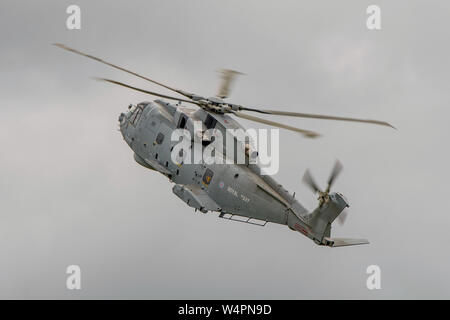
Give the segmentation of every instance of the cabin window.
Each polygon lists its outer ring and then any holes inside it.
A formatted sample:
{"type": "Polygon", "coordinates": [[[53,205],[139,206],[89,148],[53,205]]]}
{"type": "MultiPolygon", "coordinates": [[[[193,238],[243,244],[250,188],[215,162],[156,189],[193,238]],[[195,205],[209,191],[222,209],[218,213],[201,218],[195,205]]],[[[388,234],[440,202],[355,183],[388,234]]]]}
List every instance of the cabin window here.
{"type": "Polygon", "coordinates": [[[157,137],[156,138],[156,143],[158,144],[162,144],[162,143],[164,139],[164,135],[162,133],[158,133],[157,137]]]}
{"type": "Polygon", "coordinates": [[[213,137],[212,135],[211,140],[202,140],[202,144],[203,146],[207,146],[212,143],[215,139],[214,135],[213,137]]]}
{"type": "Polygon", "coordinates": [[[187,121],[187,119],[185,115],[183,114],[181,114],[180,117],[178,124],[178,128],[184,129],[186,125],[187,121]]]}
{"type": "Polygon", "coordinates": [[[212,170],[208,169],[207,168],[203,176],[202,180],[205,185],[209,185],[212,179],[213,175],[214,174],[212,170]]]}
{"type": "Polygon", "coordinates": [[[207,116],[205,120],[205,125],[207,129],[211,129],[214,128],[217,122],[217,120],[209,114],[207,114],[207,116]]]}

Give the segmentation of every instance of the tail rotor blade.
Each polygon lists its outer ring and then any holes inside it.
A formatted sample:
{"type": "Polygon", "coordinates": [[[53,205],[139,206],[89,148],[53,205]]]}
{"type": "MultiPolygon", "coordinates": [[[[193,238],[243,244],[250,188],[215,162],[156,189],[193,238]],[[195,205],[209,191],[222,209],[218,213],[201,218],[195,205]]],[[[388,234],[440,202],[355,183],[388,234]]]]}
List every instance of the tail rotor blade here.
{"type": "Polygon", "coordinates": [[[346,220],[348,216],[348,212],[349,211],[345,210],[339,214],[338,218],[338,222],[341,226],[344,225],[346,220]]]}
{"type": "Polygon", "coordinates": [[[302,180],[307,185],[312,189],[314,193],[321,192],[321,191],[315,182],[310,173],[308,169],[305,172],[305,173],[302,180]]]}
{"type": "Polygon", "coordinates": [[[333,184],[335,180],[342,170],[343,168],[341,163],[337,160],[336,161],[334,167],[330,175],[326,192],[329,192],[331,187],[333,184]]]}

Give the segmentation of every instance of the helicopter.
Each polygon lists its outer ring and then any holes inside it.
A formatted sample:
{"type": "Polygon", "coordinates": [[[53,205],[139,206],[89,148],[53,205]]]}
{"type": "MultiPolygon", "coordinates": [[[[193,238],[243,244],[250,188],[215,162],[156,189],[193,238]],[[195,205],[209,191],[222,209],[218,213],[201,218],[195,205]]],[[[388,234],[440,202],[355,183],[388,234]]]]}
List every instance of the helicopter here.
{"type": "MultiPolygon", "coordinates": [[[[346,216],[346,208],[350,206],[344,195],[338,192],[331,192],[331,188],[343,168],[339,161],[335,163],[325,189],[321,189],[314,180],[308,169],[304,172],[303,181],[318,197],[318,205],[311,213],[295,199],[295,193],[291,194],[269,175],[263,174],[260,166],[250,160],[258,155],[250,151],[248,140],[238,141],[238,147],[245,151],[245,163],[228,162],[224,163],[184,163],[183,158],[188,152],[195,153],[194,145],[203,150],[215,139],[206,133],[212,130],[226,134],[228,129],[245,129],[235,118],[240,118],[267,125],[296,132],[307,138],[315,138],[320,135],[315,132],[254,116],[248,113],[294,117],[367,123],[394,128],[390,123],[384,121],[252,108],[229,102],[225,100],[229,95],[232,82],[241,72],[226,69],[221,71],[222,81],[217,94],[213,97],[206,97],[186,91],[174,88],[104,60],[56,42],[55,46],[88,58],[130,74],[182,96],[182,98],[143,89],[110,79],[96,78],[100,80],[167,100],[177,101],[176,105],[160,99],[149,102],[141,102],[136,105],[130,104],[127,111],[119,115],[119,129],[125,141],[133,152],[134,160],[143,167],[159,172],[168,178],[174,185],[172,189],[173,193],[190,207],[203,213],[218,212],[220,218],[262,226],[270,222],[288,226],[291,230],[301,233],[319,246],[338,247],[370,243],[365,239],[335,238],[331,237],[332,224],[337,218],[342,224],[346,216]],[[173,150],[177,142],[170,138],[177,129],[190,133],[191,150],[173,157],[173,150]],[[195,123],[200,123],[199,131],[195,131],[195,123]],[[191,138],[200,136],[200,141],[191,138]],[[186,107],[183,103],[195,106],[186,107]]],[[[221,156],[228,159],[228,154],[232,154],[231,150],[226,149],[221,156]]]]}

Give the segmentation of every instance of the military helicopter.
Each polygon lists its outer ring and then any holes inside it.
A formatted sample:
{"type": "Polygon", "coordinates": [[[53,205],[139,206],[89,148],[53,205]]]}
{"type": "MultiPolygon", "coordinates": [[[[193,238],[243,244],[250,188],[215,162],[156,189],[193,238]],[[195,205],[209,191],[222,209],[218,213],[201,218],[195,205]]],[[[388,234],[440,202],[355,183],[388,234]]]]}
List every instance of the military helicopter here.
{"type": "MultiPolygon", "coordinates": [[[[169,138],[175,129],[184,129],[195,135],[193,122],[200,122],[201,148],[205,148],[208,141],[205,132],[210,129],[218,130],[226,134],[226,129],[244,129],[233,117],[240,118],[300,133],[307,138],[314,138],[320,136],[316,132],[287,125],[248,114],[248,112],[270,115],[358,122],[394,127],[385,121],[371,120],[313,114],[251,108],[225,101],[229,95],[231,84],[239,72],[231,70],[222,70],[222,82],[216,97],[206,97],[174,88],[114,64],[58,43],[57,47],[89,58],[140,78],[183,96],[179,98],[135,87],[110,79],[98,78],[100,80],[161,98],[178,102],[172,104],[159,99],[152,102],[142,102],[136,105],[130,105],[126,113],[121,113],[119,117],[119,127],[123,138],[133,151],[135,161],[144,167],[161,173],[174,183],[173,193],[191,207],[204,213],[211,212],[218,212],[221,218],[264,226],[269,222],[286,225],[292,230],[299,232],[314,241],[317,245],[335,247],[364,244],[370,243],[365,239],[331,238],[331,225],[338,216],[342,223],[345,217],[344,209],[350,206],[342,193],[330,192],[333,184],[342,169],[342,165],[337,161],[329,177],[326,189],[320,189],[307,169],[302,180],[318,195],[319,205],[310,213],[295,198],[295,193],[291,194],[270,176],[261,174],[260,165],[247,161],[242,164],[231,163],[206,163],[184,164],[182,160],[174,162],[171,155],[175,142],[169,138]],[[190,108],[182,105],[183,102],[198,107],[190,108]]],[[[246,161],[252,157],[245,141],[240,144],[245,148],[246,161]]]]}

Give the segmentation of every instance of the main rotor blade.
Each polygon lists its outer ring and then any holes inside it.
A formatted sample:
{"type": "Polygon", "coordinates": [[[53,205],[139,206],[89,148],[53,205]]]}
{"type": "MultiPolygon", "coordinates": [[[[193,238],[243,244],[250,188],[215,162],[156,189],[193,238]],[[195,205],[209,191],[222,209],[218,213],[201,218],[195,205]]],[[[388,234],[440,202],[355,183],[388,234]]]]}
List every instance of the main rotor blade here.
{"type": "Polygon", "coordinates": [[[332,185],[339,174],[342,170],[343,168],[341,163],[337,160],[336,160],[335,164],[328,180],[328,185],[326,190],[327,194],[329,192],[332,185]]]}
{"type": "Polygon", "coordinates": [[[302,181],[312,189],[314,193],[321,192],[321,191],[315,182],[310,173],[309,169],[307,169],[304,174],[302,181]]]}
{"type": "Polygon", "coordinates": [[[346,121],[356,122],[369,123],[379,125],[387,126],[395,129],[396,128],[387,122],[377,120],[363,119],[355,118],[343,117],[324,115],[304,113],[289,112],[272,110],[259,109],[261,110],[255,109],[251,110],[247,108],[247,110],[252,111],[259,110],[255,112],[260,112],[273,115],[277,115],[286,116],[306,118],[321,119],[331,120],[346,121]]]}
{"type": "Polygon", "coordinates": [[[194,104],[199,106],[199,104],[193,101],[179,98],[170,96],[142,89],[125,84],[114,80],[102,78],[94,78],[94,79],[107,82],[121,86],[134,90],[155,96],[172,100],[181,101],[194,104]]]}
{"type": "Polygon", "coordinates": [[[239,105],[234,105],[237,106],[239,111],[250,111],[259,113],[264,114],[271,114],[271,113],[263,111],[263,110],[256,109],[244,107],[239,105]]]}
{"type": "Polygon", "coordinates": [[[280,123],[264,119],[256,117],[239,112],[234,112],[232,113],[238,117],[243,118],[248,120],[265,124],[277,127],[300,133],[309,138],[314,138],[319,136],[319,134],[315,132],[298,128],[287,125],[280,123]]]}
{"type": "Polygon", "coordinates": [[[218,92],[216,96],[222,99],[224,99],[228,97],[230,93],[231,89],[231,86],[235,79],[237,75],[242,75],[243,73],[234,70],[228,69],[222,69],[219,71],[221,75],[221,81],[218,92]]]}
{"type": "Polygon", "coordinates": [[[178,89],[173,88],[156,81],[144,76],[124,68],[111,63],[91,55],[82,52],[72,48],[60,43],[55,43],[54,45],[62,49],[75,53],[94,60],[112,67],[117,69],[128,73],[145,80],[163,87],[169,90],[173,91],[186,97],[190,98],[193,96],[192,95],[188,93],[178,89]]]}

